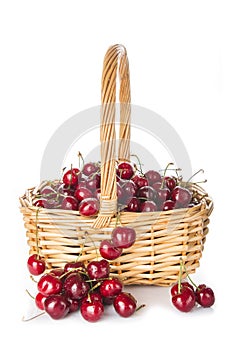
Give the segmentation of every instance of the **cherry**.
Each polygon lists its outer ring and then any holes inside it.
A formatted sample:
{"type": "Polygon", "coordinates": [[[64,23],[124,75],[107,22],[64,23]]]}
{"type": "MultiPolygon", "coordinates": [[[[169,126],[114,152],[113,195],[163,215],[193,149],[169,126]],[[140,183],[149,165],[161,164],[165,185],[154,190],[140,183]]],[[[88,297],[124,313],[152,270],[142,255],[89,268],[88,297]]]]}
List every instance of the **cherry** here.
{"type": "Polygon", "coordinates": [[[131,180],[136,184],[138,188],[140,188],[148,185],[149,184],[146,178],[138,175],[135,175],[131,180]]]}
{"type": "Polygon", "coordinates": [[[129,199],[135,196],[136,196],[137,192],[137,185],[131,180],[127,181],[122,185],[123,192],[124,190],[124,195],[126,199],[129,199]]]}
{"type": "Polygon", "coordinates": [[[93,196],[92,192],[87,188],[82,186],[78,186],[76,190],[75,191],[74,195],[76,199],[80,202],[85,199],[90,198],[94,197],[93,196]]]}
{"type": "Polygon", "coordinates": [[[81,215],[86,216],[92,216],[97,214],[99,210],[99,201],[95,198],[89,198],[81,201],[78,208],[81,215]]]}
{"type": "Polygon", "coordinates": [[[114,244],[111,240],[105,239],[100,244],[99,251],[101,255],[104,259],[110,260],[114,260],[118,258],[122,253],[122,249],[117,247],[116,248],[114,244]]]}
{"type": "Polygon", "coordinates": [[[70,313],[74,312],[78,310],[80,306],[80,300],[67,298],[67,300],[69,303],[69,313],[70,313]]]}
{"type": "Polygon", "coordinates": [[[80,308],[81,314],[85,320],[89,321],[90,322],[95,322],[99,320],[102,316],[104,312],[104,307],[102,303],[99,301],[96,300],[92,301],[85,301],[81,303],[81,307],[80,308]]]}
{"type": "Polygon", "coordinates": [[[86,181],[86,186],[89,190],[94,191],[99,188],[100,188],[100,181],[101,177],[100,174],[96,174],[93,176],[92,174],[86,181]]]}
{"type": "MultiPolygon", "coordinates": [[[[177,295],[178,293],[179,286],[177,282],[176,284],[175,284],[172,286],[170,291],[172,296],[177,295]]],[[[192,285],[188,282],[184,281],[185,282],[181,282],[181,287],[183,288],[185,287],[191,289],[191,292],[192,290],[194,293],[194,289],[192,285]]]]}
{"type": "Polygon", "coordinates": [[[102,295],[98,292],[92,292],[90,293],[85,297],[82,299],[82,304],[83,302],[98,301],[102,303],[103,299],[102,295]]]}
{"type": "Polygon", "coordinates": [[[100,279],[107,278],[109,277],[110,270],[110,266],[108,261],[104,259],[103,259],[99,261],[91,261],[87,266],[87,272],[91,280],[92,279],[96,280],[100,279]]]}
{"type": "Polygon", "coordinates": [[[72,196],[67,196],[62,200],[61,207],[62,209],[67,210],[77,210],[78,208],[78,203],[77,199],[72,196]]]}
{"type": "Polygon", "coordinates": [[[38,287],[38,291],[44,295],[47,296],[54,294],[60,293],[62,289],[62,283],[60,279],[53,274],[48,273],[43,275],[38,282],[37,287],[38,287]]]}
{"type": "Polygon", "coordinates": [[[185,207],[187,207],[190,202],[192,198],[192,194],[187,188],[179,186],[177,186],[172,190],[171,194],[171,198],[175,203],[176,201],[176,207],[180,208],[185,207]]]}
{"type": "Polygon", "coordinates": [[[89,176],[99,171],[100,169],[99,165],[96,163],[90,162],[85,164],[84,165],[82,171],[84,175],[89,176]]]}
{"type": "Polygon", "coordinates": [[[140,210],[141,203],[139,199],[136,197],[132,197],[134,198],[131,198],[127,205],[127,211],[132,212],[139,212],[140,210]]]}
{"type": "Polygon", "coordinates": [[[158,210],[158,208],[155,202],[147,200],[147,201],[141,203],[140,210],[142,212],[154,212],[158,210]]]}
{"type": "Polygon", "coordinates": [[[45,266],[45,261],[40,258],[37,254],[33,254],[28,258],[27,265],[28,269],[31,274],[36,276],[41,274],[45,271],[46,265],[45,266]]]}
{"type": "Polygon", "coordinates": [[[123,162],[118,165],[117,174],[121,179],[129,180],[134,174],[134,170],[131,164],[126,162],[123,162]]]}
{"type": "Polygon", "coordinates": [[[157,182],[153,183],[151,187],[156,190],[157,193],[157,190],[161,189],[162,183],[163,182],[157,182]]]}
{"type": "Polygon", "coordinates": [[[194,306],[196,301],[195,294],[190,288],[186,287],[182,287],[180,292],[172,296],[172,302],[175,307],[180,311],[184,312],[188,312],[191,311],[194,306]]]}
{"type": "Polygon", "coordinates": [[[36,200],[33,204],[34,206],[39,207],[46,208],[46,199],[42,199],[42,198],[38,200],[36,200]]]}
{"type": "Polygon", "coordinates": [[[158,196],[158,200],[161,204],[162,203],[169,199],[170,197],[171,192],[170,191],[168,188],[161,188],[157,190],[156,191],[158,196]]]}
{"type": "Polygon", "coordinates": [[[41,293],[39,291],[36,295],[35,299],[35,303],[37,307],[41,310],[44,310],[44,304],[45,300],[47,297],[41,293]]]}
{"type": "Polygon", "coordinates": [[[197,303],[206,308],[206,307],[210,307],[214,304],[215,300],[215,296],[213,290],[205,285],[206,284],[200,284],[196,289],[195,293],[196,295],[196,299],[197,303]]]}
{"type": "Polygon", "coordinates": [[[170,200],[166,200],[163,204],[162,210],[164,211],[173,210],[175,207],[176,203],[174,201],[170,200]]]}
{"type": "Polygon", "coordinates": [[[46,186],[40,190],[40,194],[47,199],[53,199],[57,197],[57,194],[55,190],[50,186],[46,186]]]}
{"type": "Polygon", "coordinates": [[[44,304],[45,311],[49,314],[51,318],[56,319],[60,319],[64,317],[68,314],[69,310],[69,303],[65,296],[59,294],[55,294],[50,296],[45,299],[44,304]]]}
{"type": "Polygon", "coordinates": [[[76,262],[69,262],[65,264],[64,269],[64,273],[71,272],[75,272],[74,269],[76,269],[81,270],[85,268],[84,263],[79,261],[74,261],[76,262]]]}
{"type": "Polygon", "coordinates": [[[154,170],[150,170],[145,173],[145,177],[148,181],[149,185],[151,185],[156,182],[160,182],[162,181],[162,177],[161,176],[157,171],[154,170]]]}
{"type": "Polygon", "coordinates": [[[46,202],[44,204],[45,208],[50,209],[57,209],[61,207],[61,205],[59,197],[55,197],[57,198],[47,199],[46,202]]]}
{"type": "Polygon", "coordinates": [[[103,297],[108,298],[112,298],[116,296],[121,293],[123,286],[123,285],[119,279],[117,278],[111,278],[113,279],[105,280],[103,281],[100,287],[100,293],[103,297]]]}
{"type": "Polygon", "coordinates": [[[136,233],[134,229],[133,228],[124,226],[125,227],[117,227],[112,231],[111,238],[113,243],[115,247],[120,248],[128,248],[132,246],[135,242],[136,238],[136,233]]]}
{"type": "Polygon", "coordinates": [[[75,186],[77,185],[80,178],[81,178],[81,174],[80,170],[76,168],[73,168],[69,170],[63,175],[63,183],[68,186],[75,186]]]}
{"type": "Polygon", "coordinates": [[[116,312],[121,316],[124,317],[128,317],[132,315],[136,310],[136,301],[133,296],[129,293],[121,292],[122,293],[118,294],[114,300],[113,304],[116,312]]]}
{"type": "Polygon", "coordinates": [[[164,183],[170,191],[171,191],[176,187],[177,181],[175,177],[171,177],[167,176],[164,179],[164,183]]]}
{"type": "Polygon", "coordinates": [[[124,190],[118,182],[117,184],[117,193],[118,201],[121,203],[125,203],[125,194],[124,190]]]}
{"type": "Polygon", "coordinates": [[[65,196],[72,196],[74,195],[74,191],[75,191],[73,187],[65,185],[66,184],[62,184],[58,187],[57,192],[58,193],[65,196]]]}
{"type": "Polygon", "coordinates": [[[56,268],[51,270],[50,269],[50,274],[51,274],[58,277],[62,276],[64,273],[64,269],[60,268],[56,268]]]}
{"type": "Polygon", "coordinates": [[[72,299],[81,299],[87,295],[89,290],[89,284],[83,280],[80,274],[76,272],[69,274],[66,278],[63,285],[65,294],[68,297],[72,299]]]}
{"type": "Polygon", "coordinates": [[[157,194],[155,190],[150,186],[145,186],[143,187],[142,187],[138,190],[137,195],[138,198],[152,201],[156,202],[157,200],[157,194]]]}

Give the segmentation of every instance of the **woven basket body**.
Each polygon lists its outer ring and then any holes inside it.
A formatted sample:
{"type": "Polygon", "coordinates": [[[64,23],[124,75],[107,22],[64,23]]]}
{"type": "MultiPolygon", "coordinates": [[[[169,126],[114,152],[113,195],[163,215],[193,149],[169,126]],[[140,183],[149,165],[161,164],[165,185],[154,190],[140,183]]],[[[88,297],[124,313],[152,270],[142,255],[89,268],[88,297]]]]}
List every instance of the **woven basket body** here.
{"type": "MultiPolygon", "coordinates": [[[[39,248],[40,254],[46,261],[48,268],[62,267],[67,262],[73,261],[79,256],[79,261],[89,262],[97,259],[101,259],[98,248],[102,240],[110,238],[111,232],[116,224],[117,201],[116,180],[115,117],[116,79],[119,78],[120,84],[119,92],[120,112],[120,129],[118,155],[118,160],[130,160],[130,87],[128,61],[125,48],[120,45],[114,45],[108,50],[104,59],[102,82],[102,106],[100,130],[101,146],[101,187],[100,210],[98,215],[94,217],[83,217],[76,211],[40,208],[33,206],[33,201],[38,192],[38,188],[28,189],[24,195],[20,198],[21,210],[24,219],[30,254],[37,253],[39,248]]],[[[119,258],[110,263],[112,274],[120,277],[125,284],[136,284],[168,286],[178,280],[180,265],[180,258],[182,257],[188,273],[194,273],[199,264],[208,231],[209,217],[213,208],[213,202],[200,186],[192,184],[188,184],[191,191],[195,194],[200,203],[193,207],[160,212],[139,213],[121,212],[119,218],[121,225],[134,228],[137,234],[136,242],[132,247],[125,249],[119,258]]]]}

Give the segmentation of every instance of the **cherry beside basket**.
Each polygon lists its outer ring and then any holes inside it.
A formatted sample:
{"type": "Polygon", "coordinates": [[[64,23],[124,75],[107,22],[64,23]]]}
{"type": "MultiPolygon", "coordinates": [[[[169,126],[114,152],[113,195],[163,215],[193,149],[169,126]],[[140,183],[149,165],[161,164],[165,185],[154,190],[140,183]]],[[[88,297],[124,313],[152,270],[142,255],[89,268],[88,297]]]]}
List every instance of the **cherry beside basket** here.
{"type": "MultiPolygon", "coordinates": [[[[130,161],[130,130],[131,114],[129,68],[128,59],[125,47],[121,45],[113,45],[108,50],[105,56],[103,65],[101,97],[102,101],[100,128],[101,152],[101,185],[100,208],[99,212],[96,216],[88,217],[80,215],[79,211],[40,208],[33,205],[34,201],[40,190],[40,186],[28,189],[20,199],[20,209],[23,215],[30,252],[30,254],[39,253],[45,260],[48,268],[62,267],[65,263],[73,261],[79,256],[79,261],[87,263],[93,260],[101,259],[98,248],[102,240],[110,238],[112,231],[116,225],[117,207],[116,161],[130,161]],[[119,82],[120,124],[119,133],[118,159],[116,159],[116,137],[115,126],[117,78],[119,82]]],[[[193,183],[187,183],[188,188],[196,195],[198,203],[193,207],[153,212],[131,212],[123,211],[118,213],[118,225],[133,227],[137,235],[135,243],[129,248],[125,249],[122,255],[114,261],[110,261],[111,273],[120,277],[125,284],[135,284],[169,286],[178,280],[181,256],[189,274],[194,273],[199,264],[208,231],[209,217],[213,208],[213,202],[203,188],[193,183]]]]}

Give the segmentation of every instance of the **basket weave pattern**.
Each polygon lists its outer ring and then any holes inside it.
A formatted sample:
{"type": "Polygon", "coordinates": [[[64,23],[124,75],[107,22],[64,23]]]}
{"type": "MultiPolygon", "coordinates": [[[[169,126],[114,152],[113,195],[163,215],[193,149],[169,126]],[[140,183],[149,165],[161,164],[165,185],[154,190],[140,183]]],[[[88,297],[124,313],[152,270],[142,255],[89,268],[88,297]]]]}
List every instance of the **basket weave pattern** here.
{"type": "MultiPolygon", "coordinates": [[[[116,79],[119,78],[120,126],[118,160],[130,160],[130,93],[129,68],[126,50],[122,45],[114,45],[107,51],[104,61],[102,80],[102,106],[100,132],[101,144],[101,189],[100,210],[98,215],[94,217],[85,217],[80,215],[78,211],[71,211],[59,209],[46,209],[33,206],[33,202],[40,188],[31,188],[20,198],[21,210],[24,220],[28,242],[31,254],[39,252],[46,261],[48,268],[61,267],[67,262],[73,261],[80,255],[79,260],[87,263],[95,259],[101,259],[98,248],[101,241],[110,238],[111,232],[116,224],[117,201],[116,186],[115,104],[116,94],[116,79]]],[[[136,284],[168,286],[178,280],[180,265],[180,258],[182,257],[188,273],[194,273],[199,264],[208,231],[209,217],[213,208],[213,202],[201,187],[190,183],[189,188],[200,202],[193,207],[160,212],[139,213],[121,212],[119,218],[121,225],[133,227],[137,234],[136,242],[132,247],[125,249],[122,255],[114,261],[110,262],[112,274],[120,277],[125,284],[136,284]]]]}

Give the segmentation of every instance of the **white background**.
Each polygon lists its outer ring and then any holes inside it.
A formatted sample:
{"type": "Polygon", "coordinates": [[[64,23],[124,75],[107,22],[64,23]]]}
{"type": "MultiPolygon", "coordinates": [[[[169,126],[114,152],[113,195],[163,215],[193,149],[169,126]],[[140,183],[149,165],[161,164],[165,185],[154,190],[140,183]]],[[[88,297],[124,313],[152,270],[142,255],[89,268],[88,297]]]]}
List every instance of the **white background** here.
{"type": "Polygon", "coordinates": [[[177,349],[184,347],[195,349],[216,345],[228,349],[234,348],[231,336],[231,326],[233,314],[233,277],[232,273],[233,231],[232,219],[233,215],[233,129],[231,125],[234,109],[233,101],[234,89],[234,64],[233,37],[234,29],[232,1],[148,1],[103,1],[75,1],[67,0],[15,1],[0,1],[0,76],[1,158],[1,317],[3,324],[1,331],[1,341],[9,349],[14,343],[27,349],[57,349],[85,347],[91,349],[141,347],[177,349]],[[153,287],[125,288],[132,291],[140,303],[144,303],[148,306],[130,319],[122,319],[110,309],[100,323],[88,324],[78,314],[60,321],[54,321],[45,315],[29,322],[21,322],[22,316],[33,316],[32,302],[25,293],[25,288],[31,286],[25,265],[28,251],[18,198],[26,189],[38,183],[42,154],[53,132],[66,120],[78,112],[100,103],[100,82],[103,57],[108,47],[115,43],[123,43],[127,48],[130,64],[133,103],[153,110],[166,119],[176,130],[184,142],[191,158],[194,171],[203,168],[208,181],[205,187],[215,201],[215,207],[200,267],[193,277],[196,282],[205,282],[215,290],[216,304],[211,310],[200,309],[188,314],[181,314],[171,306],[168,288],[153,287]]]}

